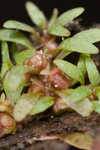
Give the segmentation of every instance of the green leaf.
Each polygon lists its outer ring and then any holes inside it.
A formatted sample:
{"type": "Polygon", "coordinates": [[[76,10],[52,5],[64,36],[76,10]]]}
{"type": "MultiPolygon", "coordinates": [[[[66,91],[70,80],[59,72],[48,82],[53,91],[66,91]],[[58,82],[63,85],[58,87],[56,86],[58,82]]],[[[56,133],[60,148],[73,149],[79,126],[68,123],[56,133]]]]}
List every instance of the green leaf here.
{"type": "Polygon", "coordinates": [[[32,21],[34,23],[40,28],[42,29],[45,28],[47,21],[46,23],[46,19],[42,11],[32,2],[28,1],[27,3],[26,1],[26,9],[30,18],[32,21]]]}
{"type": "Polygon", "coordinates": [[[67,89],[61,90],[57,90],[55,91],[58,96],[62,98],[64,97],[68,97],[72,92],[74,89],[69,88],[67,89]]]}
{"type": "Polygon", "coordinates": [[[6,97],[4,93],[1,93],[0,98],[0,103],[4,103],[6,99],[6,97]]]}
{"type": "Polygon", "coordinates": [[[90,29],[80,32],[74,35],[76,36],[73,37],[76,37],[82,40],[83,39],[84,39],[89,42],[93,43],[98,42],[100,41],[100,29],[94,28],[95,29],[90,29]]]}
{"type": "Polygon", "coordinates": [[[58,10],[56,8],[54,9],[53,10],[52,15],[49,21],[48,26],[49,27],[51,27],[55,22],[57,18],[58,14],[58,10]]]}
{"type": "Polygon", "coordinates": [[[24,77],[25,73],[26,73],[31,70],[32,70],[32,68],[25,66],[13,66],[9,72],[7,74],[4,80],[3,86],[4,88],[5,94],[6,92],[7,97],[11,102],[12,103],[16,102],[16,99],[17,101],[19,97],[23,88],[26,84],[26,80],[25,82],[24,77]]]}
{"type": "Polygon", "coordinates": [[[16,64],[22,64],[28,59],[32,56],[34,55],[35,51],[36,50],[33,49],[29,50],[25,50],[21,52],[20,52],[17,54],[16,54],[15,58],[16,64]]]}
{"type": "Polygon", "coordinates": [[[95,95],[98,99],[100,102],[100,86],[98,86],[94,88],[95,95]]]}
{"type": "Polygon", "coordinates": [[[69,23],[74,19],[80,15],[84,12],[84,8],[80,7],[79,8],[75,8],[66,12],[65,11],[62,15],[61,14],[57,20],[57,23],[61,25],[65,25],[69,23]]]}
{"type": "Polygon", "coordinates": [[[87,69],[89,79],[92,85],[95,86],[99,85],[100,81],[100,75],[95,64],[92,59],[88,56],[86,56],[85,61],[86,65],[86,69],[87,69]]]}
{"type": "Polygon", "coordinates": [[[7,70],[9,70],[13,65],[9,57],[9,55],[8,46],[6,42],[2,42],[1,46],[2,52],[2,61],[1,74],[2,79],[7,70]]]}
{"type": "Polygon", "coordinates": [[[34,32],[34,29],[30,26],[26,24],[22,23],[18,21],[13,20],[10,20],[6,21],[3,25],[3,27],[11,29],[16,29],[29,32],[34,32]]]}
{"type": "Polygon", "coordinates": [[[70,32],[67,30],[69,29],[67,29],[62,26],[58,24],[53,24],[50,28],[49,26],[48,32],[49,34],[57,36],[62,36],[66,37],[70,36],[70,32]]]}
{"type": "Polygon", "coordinates": [[[84,86],[79,86],[79,87],[73,90],[69,97],[70,100],[71,98],[71,101],[75,103],[81,101],[82,100],[91,94],[92,94],[92,92],[88,87],[84,86]]]}
{"type": "Polygon", "coordinates": [[[66,50],[62,50],[56,57],[56,59],[63,59],[71,53],[72,52],[64,51],[66,50]]]}
{"type": "Polygon", "coordinates": [[[40,98],[40,99],[37,103],[32,109],[30,113],[32,115],[33,115],[43,112],[53,105],[54,103],[54,99],[53,98],[49,96],[47,96],[40,98]]]}
{"type": "Polygon", "coordinates": [[[80,69],[76,66],[69,62],[62,60],[61,60],[57,59],[59,60],[54,60],[54,65],[55,63],[58,67],[59,68],[71,78],[82,83],[83,85],[84,83],[84,77],[80,69]]]}
{"type": "Polygon", "coordinates": [[[82,133],[78,132],[80,133],[76,132],[73,132],[75,133],[70,133],[66,135],[57,135],[58,137],[68,144],[78,148],[81,149],[87,150],[91,150],[92,144],[93,146],[93,140],[95,139],[91,138],[93,137],[87,134],[82,133]]]}
{"type": "Polygon", "coordinates": [[[86,69],[85,60],[85,56],[82,54],[80,54],[79,60],[77,65],[80,70],[81,70],[83,74],[84,76],[87,70],[86,69]]]}
{"type": "Polygon", "coordinates": [[[13,58],[15,59],[15,57],[19,52],[19,50],[16,44],[17,43],[12,43],[10,50],[13,58]]]}
{"type": "Polygon", "coordinates": [[[62,100],[64,100],[68,106],[77,112],[81,115],[85,117],[85,116],[89,116],[90,114],[93,110],[93,105],[89,100],[87,97],[93,92],[87,87],[85,86],[81,86],[77,88],[71,91],[71,90],[65,94],[65,92],[62,96],[62,100]]]}
{"type": "Polygon", "coordinates": [[[83,39],[78,39],[80,38],[72,37],[74,38],[70,38],[63,40],[65,41],[62,41],[58,48],[60,50],[64,50],[72,52],[76,52],[88,54],[97,54],[98,52],[98,47],[97,49],[94,45],[87,41],[83,39]]]}
{"type": "Polygon", "coordinates": [[[93,101],[94,111],[100,114],[100,101],[93,101]]]}
{"type": "Polygon", "coordinates": [[[15,30],[1,29],[0,30],[0,39],[1,41],[5,41],[17,43],[22,45],[28,48],[32,49],[33,47],[29,40],[25,37],[25,35],[20,32],[19,32],[15,30]]]}
{"type": "Polygon", "coordinates": [[[38,97],[33,94],[25,94],[21,96],[17,102],[14,108],[14,116],[15,120],[19,122],[20,121],[21,121],[28,115],[32,108],[36,103],[38,99],[38,97]]]}
{"type": "Polygon", "coordinates": [[[93,110],[93,106],[92,102],[89,102],[91,101],[87,98],[84,99],[78,102],[75,102],[69,98],[65,98],[67,99],[64,99],[69,107],[71,108],[84,117],[89,116],[93,110]]]}

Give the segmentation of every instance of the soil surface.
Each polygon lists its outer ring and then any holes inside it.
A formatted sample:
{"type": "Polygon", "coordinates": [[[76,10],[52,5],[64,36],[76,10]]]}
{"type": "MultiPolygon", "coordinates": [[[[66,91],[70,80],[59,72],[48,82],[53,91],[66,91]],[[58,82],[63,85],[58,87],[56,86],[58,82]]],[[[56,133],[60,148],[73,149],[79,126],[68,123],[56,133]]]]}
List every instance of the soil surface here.
{"type": "MultiPolygon", "coordinates": [[[[94,137],[95,137],[100,129],[100,115],[93,113],[91,116],[87,117],[82,117],[76,113],[75,112],[69,113],[67,112],[59,116],[54,117],[53,115],[52,115],[45,117],[40,118],[42,119],[34,119],[30,122],[29,122],[27,126],[23,125],[23,129],[15,134],[16,135],[8,135],[8,136],[1,139],[0,142],[0,150],[4,150],[2,149],[11,147],[15,145],[17,146],[17,149],[14,150],[20,150],[18,147],[18,145],[23,145],[24,149],[25,150],[28,150],[27,146],[32,144],[35,149],[37,150],[49,150],[48,147],[48,145],[52,147],[52,146],[54,142],[56,146],[55,139],[57,134],[64,134],[64,135],[68,133],[77,132],[77,131],[80,132],[86,133],[94,137]],[[52,140],[54,141],[52,142],[50,140],[48,141],[49,137],[52,140]],[[36,142],[40,142],[39,144],[36,142]],[[44,143],[46,144],[43,144],[44,143]],[[25,148],[26,146],[26,149],[25,148]],[[42,148],[43,146],[43,149],[42,148]]],[[[60,149],[63,150],[65,147],[67,150],[68,145],[62,142],[59,142],[56,140],[60,145],[61,147],[62,145],[64,146],[60,149]]],[[[58,149],[55,145],[54,149],[55,148],[54,150],[58,149]]],[[[32,146],[31,146],[29,150],[30,150],[32,146]]],[[[14,149],[9,149],[12,150],[14,149]]]]}

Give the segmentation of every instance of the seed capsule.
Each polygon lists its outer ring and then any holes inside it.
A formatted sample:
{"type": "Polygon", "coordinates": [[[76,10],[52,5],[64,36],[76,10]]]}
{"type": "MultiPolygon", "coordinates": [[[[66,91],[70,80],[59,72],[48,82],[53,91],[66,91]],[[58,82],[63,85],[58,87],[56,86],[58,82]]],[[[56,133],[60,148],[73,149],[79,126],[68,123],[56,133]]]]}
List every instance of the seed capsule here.
{"type": "Polygon", "coordinates": [[[43,54],[39,51],[37,51],[35,55],[28,59],[24,64],[24,65],[31,66],[35,68],[40,69],[40,70],[46,67],[47,63],[46,59],[43,54]]]}
{"type": "Polygon", "coordinates": [[[62,89],[67,89],[69,87],[70,83],[70,79],[66,76],[64,76],[64,75],[58,68],[54,68],[51,70],[51,74],[49,75],[49,79],[51,83],[55,88],[62,89]]]}
{"type": "Polygon", "coordinates": [[[0,137],[4,136],[5,134],[9,134],[9,133],[13,132],[16,126],[15,120],[9,115],[5,113],[0,113],[0,137]]]}

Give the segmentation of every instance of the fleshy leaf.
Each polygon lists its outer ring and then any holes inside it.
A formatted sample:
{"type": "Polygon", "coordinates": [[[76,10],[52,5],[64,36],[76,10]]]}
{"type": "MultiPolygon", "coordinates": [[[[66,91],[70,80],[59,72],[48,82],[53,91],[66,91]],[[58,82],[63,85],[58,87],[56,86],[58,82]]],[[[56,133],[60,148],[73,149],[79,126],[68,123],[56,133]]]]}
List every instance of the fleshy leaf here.
{"type": "Polygon", "coordinates": [[[34,49],[30,50],[25,50],[21,52],[20,52],[17,54],[16,54],[15,58],[16,64],[22,64],[28,59],[32,56],[34,55],[35,51],[34,49]]]}
{"type": "Polygon", "coordinates": [[[49,96],[44,96],[46,97],[42,97],[32,109],[30,113],[32,115],[33,115],[43,112],[53,105],[54,103],[54,99],[53,98],[49,96]]]}
{"type": "Polygon", "coordinates": [[[52,35],[58,36],[62,36],[66,37],[70,36],[70,32],[67,30],[69,29],[67,29],[62,26],[58,24],[54,24],[48,29],[48,33],[52,35]]]}
{"type": "Polygon", "coordinates": [[[38,96],[37,96],[33,94],[25,94],[21,96],[18,100],[14,108],[14,117],[16,121],[21,121],[28,115],[32,108],[36,103],[38,99],[38,96]]]}
{"type": "Polygon", "coordinates": [[[9,20],[5,22],[3,26],[3,27],[11,29],[16,29],[24,31],[31,32],[33,33],[34,31],[34,29],[30,26],[26,24],[22,23],[18,21],[13,20],[9,20]]]}
{"type": "Polygon", "coordinates": [[[99,85],[100,81],[100,75],[95,64],[92,59],[88,56],[86,56],[85,61],[86,65],[86,69],[87,69],[89,79],[92,85],[95,86],[99,85]]]}
{"type": "Polygon", "coordinates": [[[93,139],[92,136],[90,136],[87,134],[75,132],[74,133],[70,133],[66,135],[58,135],[59,139],[60,138],[67,143],[71,145],[80,149],[88,150],[92,150],[91,149],[93,143],[93,139]]]}
{"type": "Polygon", "coordinates": [[[32,21],[34,23],[39,27],[42,29],[45,28],[47,21],[46,23],[46,19],[42,11],[32,2],[28,1],[27,3],[26,1],[26,9],[30,18],[32,21]]]}
{"type": "Polygon", "coordinates": [[[100,101],[93,101],[94,111],[100,114],[100,101]]]}
{"type": "Polygon", "coordinates": [[[59,68],[71,78],[82,83],[83,85],[84,83],[84,77],[81,71],[78,67],[67,61],[61,60],[57,59],[59,60],[54,60],[54,65],[55,63],[58,67],[59,68]]]}
{"type": "Polygon", "coordinates": [[[73,38],[69,38],[64,40],[65,41],[62,41],[58,48],[60,50],[64,50],[72,52],[76,52],[88,54],[97,54],[98,52],[98,47],[97,49],[94,45],[87,41],[86,40],[74,37],[73,38]]]}
{"type": "Polygon", "coordinates": [[[95,29],[90,29],[80,32],[74,35],[76,36],[73,37],[76,37],[82,40],[83,39],[84,39],[89,42],[93,43],[98,42],[100,41],[100,29],[94,28],[95,29]]]}
{"type": "Polygon", "coordinates": [[[15,30],[1,29],[0,30],[0,41],[5,41],[17,43],[22,45],[28,48],[32,49],[33,46],[32,45],[29,40],[25,37],[25,35],[20,32],[19,32],[15,30]]]}
{"type": "Polygon", "coordinates": [[[80,70],[81,70],[83,74],[84,76],[87,70],[86,69],[85,60],[85,56],[82,54],[80,54],[79,60],[77,65],[80,70]]]}
{"type": "Polygon", "coordinates": [[[69,23],[74,19],[80,15],[84,12],[84,8],[80,7],[79,8],[75,8],[71,10],[68,10],[66,13],[65,11],[62,15],[61,14],[57,20],[57,23],[61,25],[65,25],[69,23]]]}
{"type": "Polygon", "coordinates": [[[79,86],[78,88],[74,89],[70,96],[69,95],[69,99],[71,99],[71,101],[76,102],[83,100],[85,98],[91,94],[92,94],[92,92],[88,87],[84,86],[79,86]]]}
{"type": "Polygon", "coordinates": [[[4,88],[5,94],[6,92],[7,98],[12,102],[10,103],[14,103],[17,99],[18,101],[18,99],[20,95],[22,90],[26,83],[24,79],[24,77],[25,73],[26,73],[31,70],[32,70],[32,68],[24,66],[13,66],[9,72],[7,74],[4,80],[3,86],[4,88]]]}
{"type": "Polygon", "coordinates": [[[9,57],[9,55],[8,46],[6,42],[2,42],[1,46],[2,52],[2,62],[1,73],[1,77],[3,77],[7,70],[9,70],[13,65],[9,57]]]}

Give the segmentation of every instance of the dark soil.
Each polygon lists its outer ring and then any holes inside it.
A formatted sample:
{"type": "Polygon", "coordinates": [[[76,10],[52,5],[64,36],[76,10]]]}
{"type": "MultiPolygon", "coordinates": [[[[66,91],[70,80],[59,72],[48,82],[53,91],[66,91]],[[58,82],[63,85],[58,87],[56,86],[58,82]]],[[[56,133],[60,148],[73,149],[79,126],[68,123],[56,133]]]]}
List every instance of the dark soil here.
{"type": "MultiPolygon", "coordinates": [[[[75,132],[81,132],[86,133],[94,137],[95,137],[98,132],[99,129],[100,131],[100,115],[96,114],[95,113],[88,117],[84,117],[84,118],[77,114],[78,113],[72,112],[74,113],[65,113],[58,117],[48,116],[47,118],[45,117],[39,120],[37,119],[35,119],[31,122],[25,127],[23,125],[23,129],[19,132],[14,135],[10,135],[1,139],[0,142],[0,150],[3,150],[4,147],[10,147],[16,145],[18,146],[18,144],[22,145],[23,142],[24,144],[24,150],[29,150],[28,149],[27,146],[31,144],[32,144],[35,149],[38,150],[49,150],[48,147],[48,145],[52,147],[53,143],[55,143],[54,149],[54,150],[58,150],[59,149],[55,146],[57,145],[58,146],[58,144],[56,144],[56,142],[60,143],[62,143],[61,146],[62,146],[61,150],[62,150],[66,147],[68,147],[66,144],[61,142],[55,141],[57,142],[46,141],[45,140],[42,142],[38,142],[41,141],[41,138],[49,136],[54,136],[57,134],[65,134],[75,132]],[[40,144],[42,146],[39,146],[40,144]],[[39,143],[39,145],[37,144],[39,143]],[[46,146],[47,144],[47,148],[46,146]],[[36,149],[35,147],[36,145],[36,149]],[[25,148],[26,146],[26,149],[25,148]],[[43,147],[45,148],[42,148],[43,147]]],[[[17,148],[17,149],[14,150],[21,150],[17,148]]],[[[30,148],[31,149],[32,145],[30,148]]],[[[11,148],[10,150],[12,150],[11,148]]]]}

